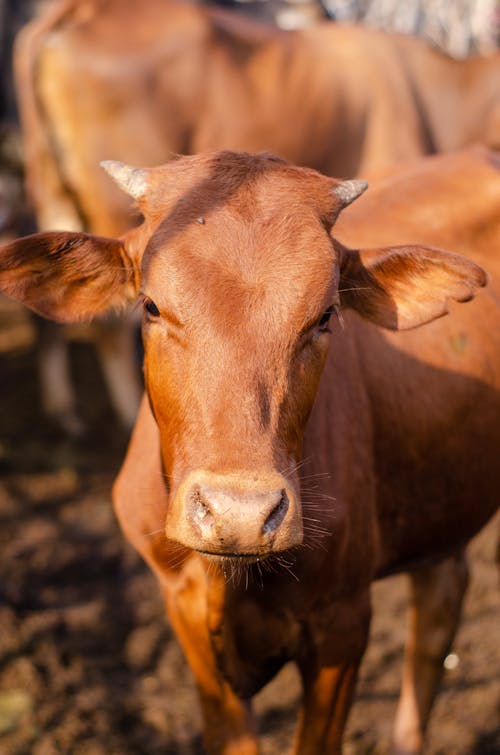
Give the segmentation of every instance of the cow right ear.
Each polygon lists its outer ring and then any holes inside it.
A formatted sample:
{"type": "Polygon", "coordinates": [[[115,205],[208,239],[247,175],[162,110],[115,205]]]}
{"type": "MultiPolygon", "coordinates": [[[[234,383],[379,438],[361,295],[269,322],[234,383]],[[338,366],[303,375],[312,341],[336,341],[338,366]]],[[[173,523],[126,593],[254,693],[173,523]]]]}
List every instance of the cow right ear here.
{"type": "Polygon", "coordinates": [[[404,330],[420,326],[448,313],[450,301],[464,302],[472,299],[480,288],[487,284],[486,272],[475,263],[461,256],[431,247],[413,245],[409,246],[388,247],[366,250],[350,250],[344,247],[340,251],[341,264],[339,290],[341,306],[353,308],[360,314],[381,327],[393,330],[404,330]]]}
{"type": "Polygon", "coordinates": [[[137,295],[136,271],[122,241],[83,233],[54,231],[35,234],[11,242],[0,247],[0,290],[45,317],[62,322],[71,322],[87,320],[110,309],[122,306],[137,295]]]}

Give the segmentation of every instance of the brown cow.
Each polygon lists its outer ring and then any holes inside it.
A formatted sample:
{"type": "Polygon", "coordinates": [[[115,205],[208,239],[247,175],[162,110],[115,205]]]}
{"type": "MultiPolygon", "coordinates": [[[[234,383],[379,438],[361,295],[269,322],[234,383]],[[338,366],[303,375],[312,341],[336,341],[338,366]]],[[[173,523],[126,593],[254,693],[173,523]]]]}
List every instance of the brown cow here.
{"type": "MultiPolygon", "coordinates": [[[[356,27],[340,27],[328,22],[307,30],[290,33],[260,25],[229,12],[161,0],[87,0],[62,0],[48,7],[46,14],[28,26],[18,44],[16,58],[19,101],[25,137],[28,183],[41,230],[71,229],[115,236],[131,225],[130,206],[98,169],[99,160],[111,158],[144,165],[164,163],[172,154],[222,148],[252,150],[268,149],[292,161],[334,175],[348,176],[385,167],[389,162],[431,152],[454,149],[475,140],[500,145],[500,55],[457,62],[436,51],[420,40],[356,27]]],[[[103,364],[118,413],[127,425],[134,416],[138,394],[136,373],[130,363],[131,344],[126,331],[112,324],[99,340],[103,364]]],[[[68,428],[77,427],[69,385],[58,367],[64,364],[62,353],[53,351],[56,358],[44,390],[45,404],[68,428]]]]}
{"type": "Polygon", "coordinates": [[[92,316],[141,291],[144,303],[145,370],[147,390],[125,464],[114,489],[115,504],[124,532],[158,575],[172,623],[197,680],[205,721],[207,752],[244,755],[258,752],[249,699],[290,659],[299,665],[305,690],[295,750],[302,755],[340,752],[342,735],[369,629],[371,580],[395,571],[412,570],[412,611],[402,696],[396,721],[395,749],[400,755],[418,752],[445,656],[454,635],[467,578],[463,547],[497,508],[500,477],[500,312],[498,302],[500,175],[489,153],[476,151],[430,160],[370,192],[336,224],[351,249],[329,234],[338,214],[366,188],[362,181],[338,181],[267,155],[223,152],[181,159],[156,169],[132,169],[111,161],[106,170],[139,203],[145,222],[118,240],[77,233],[43,233],[6,245],[0,252],[0,287],[43,314],[65,321],[92,316]],[[479,260],[490,271],[490,287],[471,305],[455,308],[453,301],[468,301],[487,280],[481,266],[426,244],[446,243],[479,260]],[[424,330],[390,333],[428,323],[424,330]],[[414,236],[421,243],[400,246],[414,236]]]}

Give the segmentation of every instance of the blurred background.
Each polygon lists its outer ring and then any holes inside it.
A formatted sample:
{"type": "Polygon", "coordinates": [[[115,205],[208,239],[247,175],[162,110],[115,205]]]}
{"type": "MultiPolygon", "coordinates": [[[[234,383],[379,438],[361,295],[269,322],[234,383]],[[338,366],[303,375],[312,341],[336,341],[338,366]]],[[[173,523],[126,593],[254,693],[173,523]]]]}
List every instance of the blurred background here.
{"type": "MultiPolygon", "coordinates": [[[[2,296],[0,312],[0,754],[139,755],[201,753],[200,720],[193,682],[166,620],[154,577],[125,543],[111,510],[110,489],[123,457],[141,389],[141,349],[135,312],[82,327],[60,329],[2,296]]],[[[71,42],[72,27],[89,25],[96,14],[108,18],[121,11],[117,0],[0,0],[0,242],[43,228],[78,228],[112,234],[137,221],[132,208],[96,178],[94,203],[79,201],[71,163],[60,169],[66,149],[85,166],[91,160],[89,130],[72,128],[71,119],[96,116],[89,82],[82,73],[90,63],[76,59],[93,47],[92,37],[83,50],[71,42]],[[67,94],[81,109],[58,107],[67,94]],[[14,76],[13,53],[16,34],[24,28],[17,50],[14,76]],[[42,67],[37,63],[41,48],[45,49],[42,67]],[[62,131],[50,130],[55,118],[62,131]],[[72,44],[64,48],[65,33],[72,44]]],[[[292,35],[320,24],[353,24],[415,36],[432,51],[459,61],[496,58],[500,31],[500,4],[494,0],[226,0],[219,5],[204,3],[201,12],[213,13],[218,33],[230,38],[232,59],[247,61],[252,50],[277,34],[292,35]]],[[[427,752],[432,755],[491,755],[500,753],[499,606],[494,554],[498,529],[498,518],[472,543],[472,582],[454,654],[449,657],[443,685],[431,722],[427,752]]],[[[396,576],[376,585],[373,640],[364,662],[358,693],[346,735],[346,753],[387,753],[399,687],[401,654],[405,633],[405,578],[396,576]]],[[[293,669],[287,667],[257,699],[264,755],[284,753],[293,735],[299,685],[293,669]]],[[[140,8],[145,18],[161,3],[165,8],[157,34],[166,40],[179,5],[172,0],[141,0],[140,8]]],[[[190,67],[197,54],[181,23],[174,34],[178,48],[188,50],[190,67]]],[[[119,96],[106,90],[100,97],[121,112],[119,96]]],[[[138,154],[136,146],[118,158],[134,162],[138,154]]],[[[190,142],[183,136],[175,150],[189,152],[190,142]]],[[[166,122],[181,100],[164,107],[166,122]]],[[[82,196],[92,194],[91,183],[82,182],[82,196]]],[[[256,143],[248,123],[248,150],[256,143]]],[[[500,135],[496,129],[490,146],[500,146],[500,135]]],[[[101,128],[114,123],[108,109],[101,128]]],[[[500,106],[498,87],[490,97],[500,106]]],[[[122,0],[128,13],[134,3],[122,0]]],[[[113,131],[111,141],[123,138],[113,131]]]]}

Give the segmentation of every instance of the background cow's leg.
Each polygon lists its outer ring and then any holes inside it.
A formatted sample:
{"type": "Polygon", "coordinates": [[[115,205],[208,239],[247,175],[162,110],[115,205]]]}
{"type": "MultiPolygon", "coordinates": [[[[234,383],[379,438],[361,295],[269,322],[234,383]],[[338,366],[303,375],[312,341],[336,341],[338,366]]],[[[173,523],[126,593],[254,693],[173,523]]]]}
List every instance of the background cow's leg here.
{"type": "Polygon", "coordinates": [[[416,571],[410,575],[410,600],[408,633],[403,672],[402,689],[396,716],[394,732],[394,755],[414,755],[421,752],[426,724],[443,671],[443,661],[451,646],[459,620],[462,602],[468,582],[468,572],[464,554],[461,553],[438,564],[416,571]]]}
{"type": "Polygon", "coordinates": [[[298,755],[332,755],[342,751],[342,737],[355,689],[359,666],[367,643],[370,616],[369,595],[365,594],[354,604],[336,603],[329,607],[326,623],[324,618],[319,632],[312,626],[310,650],[298,661],[303,683],[304,695],[294,751],[298,755]]]}
{"type": "Polygon", "coordinates": [[[122,316],[110,315],[106,318],[99,320],[95,329],[96,344],[112,405],[123,426],[127,429],[131,429],[135,422],[142,392],[142,387],[139,380],[138,358],[135,340],[134,329],[130,316],[122,316]]]}
{"type": "Polygon", "coordinates": [[[207,603],[206,596],[205,575],[192,575],[187,577],[183,586],[172,591],[167,590],[165,594],[169,617],[195,678],[200,698],[204,723],[204,745],[208,755],[258,755],[258,746],[250,703],[240,699],[221,675],[217,667],[208,629],[206,610],[207,603]]]}
{"type": "Polygon", "coordinates": [[[33,314],[33,320],[36,326],[38,336],[37,341],[37,359],[41,396],[42,407],[45,414],[52,419],[71,437],[79,437],[84,434],[85,427],[77,412],[76,401],[71,381],[69,364],[67,343],[62,326],[33,314]]]}

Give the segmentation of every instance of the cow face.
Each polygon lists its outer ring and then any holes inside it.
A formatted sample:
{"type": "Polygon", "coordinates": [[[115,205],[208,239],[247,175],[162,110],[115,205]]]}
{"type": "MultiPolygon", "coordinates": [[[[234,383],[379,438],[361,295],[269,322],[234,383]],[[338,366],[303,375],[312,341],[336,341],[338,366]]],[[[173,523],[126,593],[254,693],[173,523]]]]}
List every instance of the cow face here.
{"type": "Polygon", "coordinates": [[[296,471],[304,428],[313,403],[327,348],[330,316],[338,304],[339,257],[328,230],[346,198],[365,186],[347,184],[335,195],[338,183],[311,173],[298,170],[272,158],[225,155],[201,163],[197,160],[182,161],[150,176],[142,205],[152,229],[142,259],[141,287],[144,298],[145,371],[148,394],[161,433],[163,466],[171,497],[166,533],[184,544],[214,554],[236,553],[251,558],[298,544],[303,537],[296,471]]]}
{"type": "Polygon", "coordinates": [[[235,556],[254,559],[295,546],[303,540],[297,468],[304,429],[314,401],[330,339],[329,319],[340,305],[351,306],[382,327],[413,327],[445,313],[447,298],[470,299],[475,286],[484,285],[484,274],[476,265],[454,255],[427,248],[406,247],[363,252],[347,250],[333,240],[329,232],[339,211],[365,188],[364,182],[339,182],[309,170],[294,168],[271,156],[221,153],[177,160],[159,169],[139,170],[112,163],[106,167],[123,188],[139,201],[145,222],[119,242],[77,234],[42,234],[4,248],[3,288],[45,314],[61,319],[72,319],[106,309],[111,302],[131,289],[139,290],[143,300],[146,390],[160,431],[162,460],[170,500],[165,533],[184,545],[216,557],[235,556]]]}

